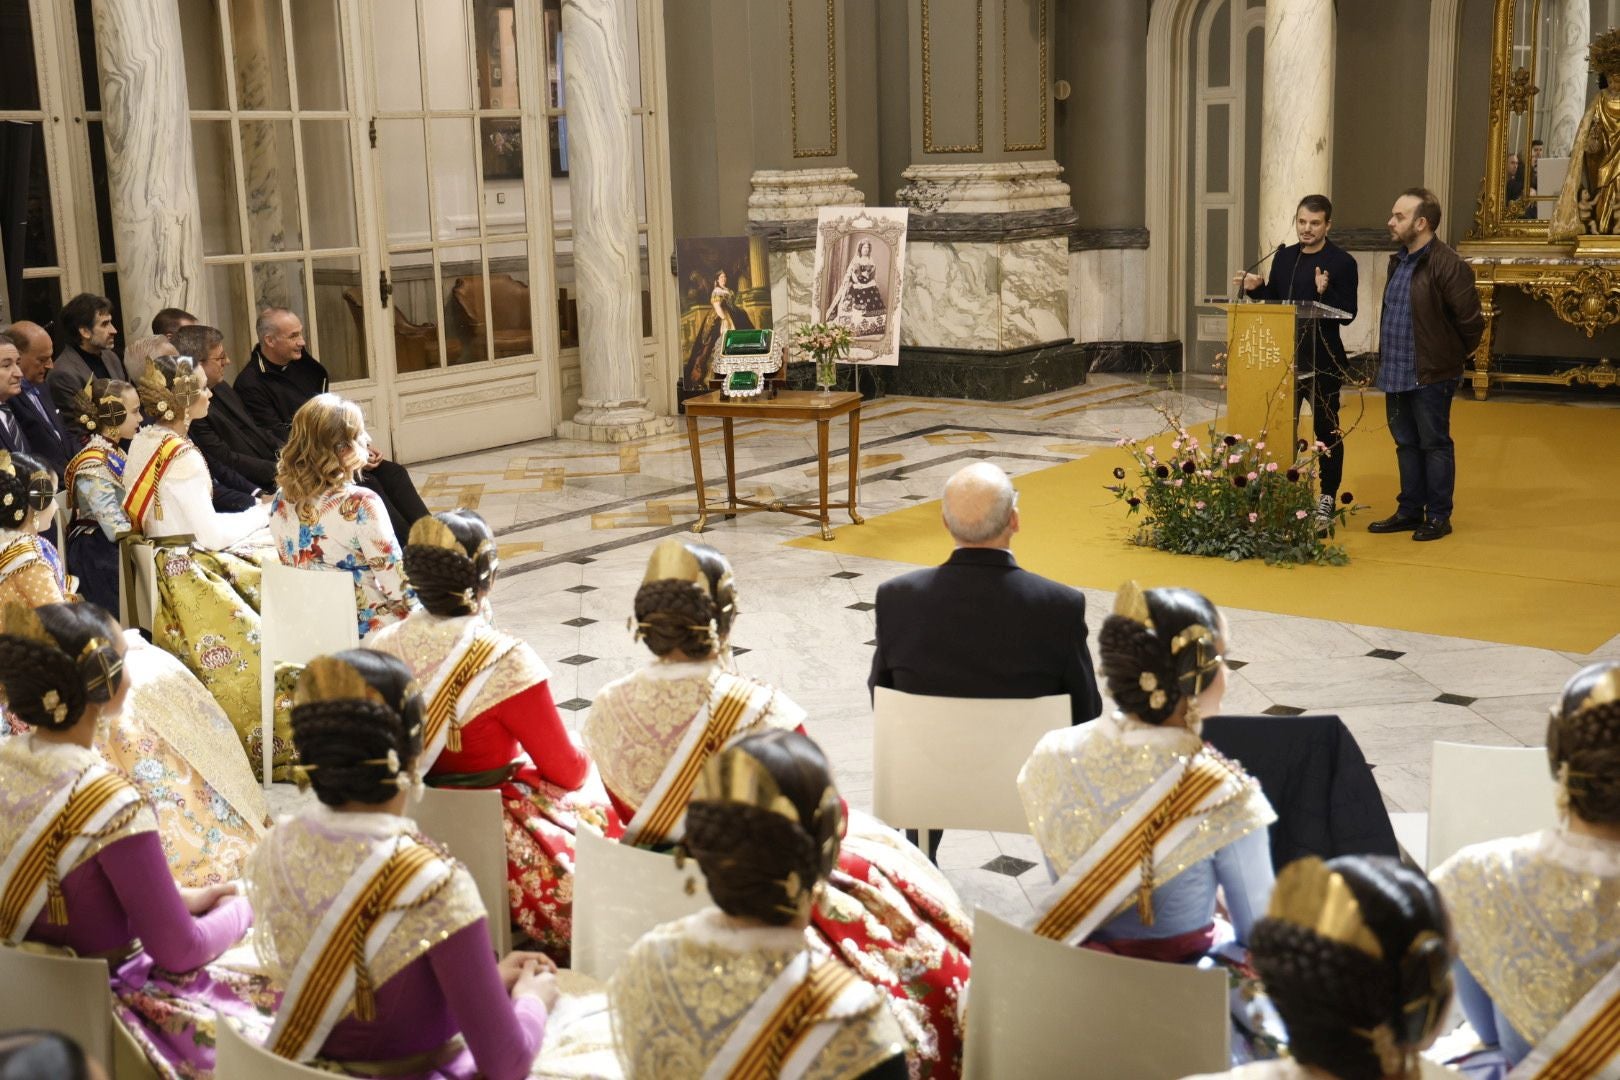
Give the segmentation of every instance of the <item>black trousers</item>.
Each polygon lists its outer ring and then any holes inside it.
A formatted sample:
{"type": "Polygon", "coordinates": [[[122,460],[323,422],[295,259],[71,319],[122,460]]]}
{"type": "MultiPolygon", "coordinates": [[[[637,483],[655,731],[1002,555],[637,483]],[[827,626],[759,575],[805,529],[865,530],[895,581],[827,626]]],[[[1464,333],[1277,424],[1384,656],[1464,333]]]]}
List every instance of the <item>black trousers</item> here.
{"type": "Polygon", "coordinates": [[[1320,460],[1320,493],[1336,499],[1342,480],[1344,465],[1343,433],[1340,429],[1340,394],[1344,378],[1330,361],[1309,378],[1295,377],[1294,414],[1296,432],[1302,403],[1310,400],[1314,439],[1329,447],[1320,460]]]}
{"type": "Polygon", "coordinates": [[[397,463],[386,459],[361,474],[360,484],[382,497],[398,541],[403,548],[412,524],[429,513],[406,469],[397,463]]]}
{"type": "MultiPolygon", "coordinates": [[[[929,860],[937,865],[937,851],[942,839],[943,830],[932,829],[928,831],[928,844],[926,852],[929,860]]],[[[918,830],[904,830],[907,840],[920,848],[921,844],[918,830]]]]}

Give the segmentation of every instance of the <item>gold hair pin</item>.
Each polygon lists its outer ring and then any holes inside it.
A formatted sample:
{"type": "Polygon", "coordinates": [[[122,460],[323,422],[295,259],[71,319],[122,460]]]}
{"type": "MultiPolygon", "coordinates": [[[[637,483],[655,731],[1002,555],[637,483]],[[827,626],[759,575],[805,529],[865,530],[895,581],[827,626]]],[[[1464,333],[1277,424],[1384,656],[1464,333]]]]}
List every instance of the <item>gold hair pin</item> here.
{"type": "Polygon", "coordinates": [[[1151,631],[1155,629],[1144,592],[1135,581],[1128,581],[1121,586],[1116,595],[1113,613],[1134,622],[1151,631]]]}
{"type": "Polygon", "coordinates": [[[1321,937],[1352,947],[1377,960],[1385,959],[1383,947],[1366,923],[1358,902],[1346,879],[1331,869],[1319,857],[1309,856],[1290,863],[1277,875],[1267,916],[1309,930],[1321,937]]]}
{"type": "Polygon", "coordinates": [[[294,707],[324,701],[364,700],[384,705],[388,704],[382,694],[370,685],[356,668],[335,656],[324,656],[311,661],[300,674],[294,689],[293,701],[294,707]]]}

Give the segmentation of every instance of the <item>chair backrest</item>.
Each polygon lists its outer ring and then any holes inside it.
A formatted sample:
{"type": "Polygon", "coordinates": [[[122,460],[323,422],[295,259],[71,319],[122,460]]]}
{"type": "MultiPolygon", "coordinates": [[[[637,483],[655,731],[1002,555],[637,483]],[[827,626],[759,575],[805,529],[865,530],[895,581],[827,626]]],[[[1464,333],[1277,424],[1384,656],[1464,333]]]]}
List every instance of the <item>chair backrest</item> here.
{"type": "Polygon", "coordinates": [[[673,857],[610,840],[589,829],[581,828],[576,835],[573,912],[572,969],[602,981],[610,977],[630,947],[648,930],[696,912],[712,903],[700,872],[694,863],[678,870],[673,857]]]}
{"type": "Polygon", "coordinates": [[[273,741],[274,672],[276,663],[305,663],[318,656],[358,647],[358,623],[354,579],[347,571],[302,569],[266,561],[261,572],[261,707],[263,778],[267,790],[271,780],[273,741]]]}
{"type": "Polygon", "coordinates": [[[1430,804],[1428,824],[1427,869],[1434,869],[1463,847],[1484,841],[1529,833],[1556,825],[1556,785],[1552,780],[1545,747],[1492,747],[1436,741],[1433,746],[1430,774],[1430,804]]]}
{"type": "Polygon", "coordinates": [[[119,578],[120,598],[120,620],[124,627],[152,630],[158,590],[154,546],[142,540],[126,539],[120,542],[119,578]],[[133,581],[130,573],[133,568],[133,581]]]}
{"type": "Polygon", "coordinates": [[[1017,775],[1043,734],[1071,724],[1071,698],[1061,695],[1030,699],[970,699],[914,695],[880,687],[875,691],[873,728],[874,814],[895,828],[958,828],[1027,833],[1030,829],[1016,786],[1017,775]]]}
{"type": "Polygon", "coordinates": [[[245,1038],[229,1018],[216,1013],[216,1076],[233,1080],[298,1080],[302,1078],[323,1078],[331,1080],[331,1073],[314,1069],[277,1055],[245,1038]]]}
{"type": "Polygon", "coordinates": [[[1163,1080],[1226,1070],[1230,1037],[1227,975],[1221,970],[1118,957],[1041,938],[980,909],[975,912],[972,979],[964,1053],[966,1080],[1007,1077],[1066,1079],[1078,1075],[1163,1080]]]}
{"type": "Polygon", "coordinates": [[[54,500],[56,509],[53,521],[53,527],[56,535],[54,541],[56,547],[65,560],[67,552],[68,529],[70,524],[69,492],[64,489],[55,493],[54,500]]]}
{"type": "Polygon", "coordinates": [[[103,1064],[114,1061],[114,1023],[112,1017],[108,966],[105,960],[82,959],[42,953],[15,947],[0,947],[0,985],[12,988],[0,996],[0,1030],[37,1029],[58,1031],[76,1040],[87,1054],[103,1064]]]}
{"type": "Polygon", "coordinates": [[[511,949],[511,920],[507,889],[507,854],[504,837],[502,798],[500,790],[443,789],[428,787],[411,813],[423,833],[443,845],[469,869],[484,902],[492,945],[498,955],[504,956],[511,949]]]}

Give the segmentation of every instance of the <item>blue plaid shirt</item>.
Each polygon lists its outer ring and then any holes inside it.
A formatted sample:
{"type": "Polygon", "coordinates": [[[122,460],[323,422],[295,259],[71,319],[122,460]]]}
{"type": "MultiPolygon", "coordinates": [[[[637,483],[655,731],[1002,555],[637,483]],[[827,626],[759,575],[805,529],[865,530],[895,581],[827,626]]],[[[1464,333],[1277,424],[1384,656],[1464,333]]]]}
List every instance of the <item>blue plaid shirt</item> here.
{"type": "Polygon", "coordinates": [[[1419,256],[1427,249],[1427,244],[1417,252],[1409,252],[1403,247],[1397,254],[1397,261],[1386,286],[1381,316],[1380,363],[1375,385],[1386,393],[1411,391],[1418,387],[1416,365],[1417,358],[1411,306],[1411,284],[1419,256]]]}

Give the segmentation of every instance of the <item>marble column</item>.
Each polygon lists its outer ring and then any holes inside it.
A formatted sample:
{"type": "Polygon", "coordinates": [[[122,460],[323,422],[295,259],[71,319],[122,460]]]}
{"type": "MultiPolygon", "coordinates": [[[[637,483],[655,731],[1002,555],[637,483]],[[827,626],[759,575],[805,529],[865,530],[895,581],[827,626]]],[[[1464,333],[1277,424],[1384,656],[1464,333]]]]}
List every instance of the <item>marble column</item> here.
{"type": "MultiPolygon", "coordinates": [[[[1587,52],[1590,35],[1590,8],[1588,0],[1557,0],[1548,43],[1548,71],[1539,75],[1549,99],[1544,131],[1536,131],[1535,136],[1544,139],[1547,157],[1569,156],[1579,124],[1585,110],[1589,83],[1587,52]]],[[[1538,190],[1538,194],[1558,194],[1538,190]]]]}
{"type": "Polygon", "coordinates": [[[858,176],[845,166],[821,168],[756,170],[751,177],[751,193],[748,200],[749,233],[765,239],[767,245],[773,329],[785,340],[797,326],[812,320],[811,303],[816,223],[820,207],[864,205],[864,195],[853,186],[858,176]]]}
{"type": "Polygon", "coordinates": [[[579,412],[558,428],[563,437],[616,443],[674,429],[674,419],[655,416],[649,408],[642,375],[639,251],[634,196],[634,166],[628,87],[628,65],[622,33],[622,0],[562,0],[562,26],[570,150],[570,192],[573,214],[575,271],[577,275],[581,370],[579,412]]]}
{"type": "Polygon", "coordinates": [[[1292,224],[1299,199],[1315,192],[1331,196],[1335,31],[1334,0],[1268,0],[1265,7],[1265,31],[1259,203],[1258,219],[1255,224],[1256,252],[1295,239],[1292,224]]]}
{"type": "Polygon", "coordinates": [[[207,310],[197,181],[189,118],[180,21],[176,0],[94,0],[92,9],[101,72],[111,219],[115,238],[124,328],[131,338],[140,336],[158,310],[169,305],[200,312],[207,310]]]}

